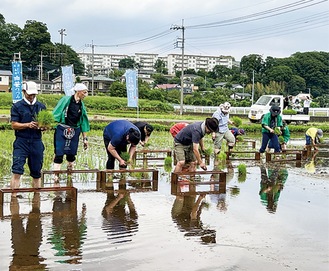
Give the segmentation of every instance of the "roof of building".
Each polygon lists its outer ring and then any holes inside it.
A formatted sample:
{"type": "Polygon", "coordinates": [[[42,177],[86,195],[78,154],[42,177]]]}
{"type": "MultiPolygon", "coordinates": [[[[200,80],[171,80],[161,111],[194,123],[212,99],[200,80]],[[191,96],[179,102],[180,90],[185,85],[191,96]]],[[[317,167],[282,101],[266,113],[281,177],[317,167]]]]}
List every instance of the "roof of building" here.
{"type": "Polygon", "coordinates": [[[179,85],[177,84],[160,84],[156,85],[156,88],[165,89],[172,89],[179,88],[179,85]]]}
{"type": "Polygon", "coordinates": [[[13,73],[9,70],[0,70],[0,75],[9,76],[13,75],[11,74],[13,73]]]}

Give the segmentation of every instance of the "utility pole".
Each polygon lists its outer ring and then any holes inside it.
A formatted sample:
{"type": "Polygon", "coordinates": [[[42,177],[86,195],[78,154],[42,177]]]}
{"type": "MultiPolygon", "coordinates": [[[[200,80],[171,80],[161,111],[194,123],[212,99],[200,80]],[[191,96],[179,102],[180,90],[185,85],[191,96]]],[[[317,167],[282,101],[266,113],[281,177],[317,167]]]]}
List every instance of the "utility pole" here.
{"type": "MultiPolygon", "coordinates": [[[[47,55],[43,55],[43,53],[41,50],[40,59],[40,69],[39,73],[40,72],[39,76],[40,82],[40,92],[42,95],[43,83],[43,57],[47,57],[47,55]]],[[[49,72],[48,75],[49,77],[49,72]]]]}
{"type": "Polygon", "coordinates": [[[60,33],[61,39],[60,56],[60,70],[61,76],[60,89],[62,93],[63,89],[63,80],[62,69],[61,69],[63,65],[63,63],[62,48],[64,41],[64,36],[66,36],[66,32],[65,34],[66,29],[63,29],[63,28],[57,31],[60,33]]]}
{"type": "Polygon", "coordinates": [[[91,62],[92,64],[91,63],[92,68],[91,66],[92,70],[92,76],[91,89],[92,97],[94,94],[94,49],[95,45],[93,43],[93,39],[91,44],[86,44],[86,47],[91,47],[92,49],[92,57],[91,62]]]}
{"type": "Polygon", "coordinates": [[[180,115],[184,114],[183,113],[183,106],[184,88],[184,45],[185,39],[184,35],[185,29],[184,25],[184,21],[182,18],[182,25],[180,26],[173,26],[169,29],[176,30],[182,30],[182,34],[181,43],[182,54],[181,59],[182,57],[181,72],[181,87],[180,104],[180,115]]]}
{"type": "Polygon", "coordinates": [[[253,71],[252,84],[252,105],[254,102],[254,69],[253,71]]]}

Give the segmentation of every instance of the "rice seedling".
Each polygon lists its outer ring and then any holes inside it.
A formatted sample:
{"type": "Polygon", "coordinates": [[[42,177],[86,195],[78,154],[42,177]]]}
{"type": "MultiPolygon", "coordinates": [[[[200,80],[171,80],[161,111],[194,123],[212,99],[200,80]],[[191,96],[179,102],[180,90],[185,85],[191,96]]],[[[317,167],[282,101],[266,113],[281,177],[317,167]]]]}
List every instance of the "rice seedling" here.
{"type": "Polygon", "coordinates": [[[282,135],[278,137],[279,143],[282,144],[284,143],[284,137],[282,135]]]}
{"type": "Polygon", "coordinates": [[[281,131],[280,127],[275,127],[274,129],[274,133],[277,135],[281,135],[281,131]]]}
{"type": "Polygon", "coordinates": [[[38,124],[39,128],[44,129],[50,129],[55,123],[54,118],[52,113],[46,110],[41,110],[35,117],[36,122],[38,122],[38,124]]]}
{"type": "Polygon", "coordinates": [[[167,156],[164,160],[164,166],[171,167],[172,167],[172,157],[171,156],[167,156]]]}
{"type": "Polygon", "coordinates": [[[204,150],[204,154],[207,156],[209,156],[213,153],[213,149],[211,148],[207,148],[204,150]]]}
{"type": "Polygon", "coordinates": [[[232,118],[232,122],[233,121],[235,126],[238,127],[242,125],[242,119],[241,118],[237,116],[233,116],[232,118]]]}
{"type": "Polygon", "coordinates": [[[121,157],[124,161],[128,162],[130,158],[130,156],[128,152],[122,152],[120,156],[121,156],[121,157]]]}
{"type": "Polygon", "coordinates": [[[246,175],[246,165],[242,163],[240,164],[239,164],[237,168],[238,170],[238,174],[241,175],[246,175]]]}
{"type": "Polygon", "coordinates": [[[216,155],[216,159],[218,159],[220,161],[226,161],[226,154],[223,152],[221,152],[216,155]]]}

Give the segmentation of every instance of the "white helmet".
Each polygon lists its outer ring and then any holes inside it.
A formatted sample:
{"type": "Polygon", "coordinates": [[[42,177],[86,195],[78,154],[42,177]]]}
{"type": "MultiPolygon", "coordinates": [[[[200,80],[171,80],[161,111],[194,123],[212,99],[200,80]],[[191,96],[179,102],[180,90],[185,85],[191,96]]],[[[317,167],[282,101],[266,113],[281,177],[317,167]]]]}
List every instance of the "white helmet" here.
{"type": "Polygon", "coordinates": [[[229,113],[231,105],[229,102],[225,102],[224,104],[220,104],[220,106],[219,106],[222,112],[226,114],[229,113]]]}

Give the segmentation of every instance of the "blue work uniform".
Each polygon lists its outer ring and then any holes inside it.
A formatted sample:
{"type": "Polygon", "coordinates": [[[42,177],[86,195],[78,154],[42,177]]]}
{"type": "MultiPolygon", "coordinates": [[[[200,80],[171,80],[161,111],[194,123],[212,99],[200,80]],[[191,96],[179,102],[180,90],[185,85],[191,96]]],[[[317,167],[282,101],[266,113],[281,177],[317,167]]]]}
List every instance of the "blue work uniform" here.
{"type": "MultiPolygon", "coordinates": [[[[24,167],[27,158],[28,165],[30,172],[30,176],[37,179],[41,177],[41,171],[43,163],[43,159],[44,145],[42,141],[42,135],[41,130],[37,129],[33,129],[27,128],[28,129],[15,130],[15,136],[16,138],[13,144],[13,156],[12,173],[17,174],[23,175],[24,171],[24,167]]],[[[13,104],[11,111],[11,122],[28,123],[36,120],[36,117],[39,112],[46,109],[45,105],[40,102],[36,101],[33,105],[29,105],[24,99],[13,104]]]]}

